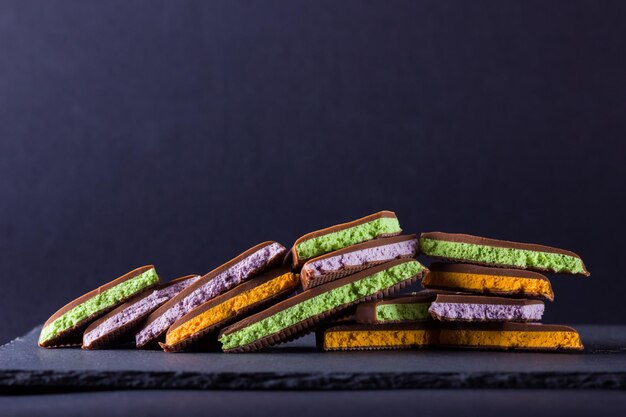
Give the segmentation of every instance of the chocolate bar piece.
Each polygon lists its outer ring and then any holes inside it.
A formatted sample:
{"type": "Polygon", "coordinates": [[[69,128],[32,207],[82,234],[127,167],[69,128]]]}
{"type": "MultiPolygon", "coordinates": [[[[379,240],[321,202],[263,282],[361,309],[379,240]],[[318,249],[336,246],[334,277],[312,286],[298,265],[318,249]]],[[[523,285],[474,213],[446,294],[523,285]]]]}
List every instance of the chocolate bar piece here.
{"type": "Polygon", "coordinates": [[[354,245],[317,257],[306,262],[300,271],[303,288],[308,289],[360,271],[379,264],[402,258],[414,258],[417,250],[417,240],[415,235],[405,235],[371,240],[366,242],[354,245]]]}
{"type": "Polygon", "coordinates": [[[544,275],[534,272],[514,269],[494,268],[465,264],[432,263],[429,267],[430,272],[422,281],[422,286],[426,288],[484,294],[502,295],[525,298],[539,298],[552,301],[554,297],[550,282],[544,275]]]}
{"type": "Polygon", "coordinates": [[[102,349],[110,347],[122,341],[139,326],[147,316],[167,301],[198,280],[201,276],[193,274],[178,278],[160,286],[156,289],[149,291],[145,291],[92,323],[83,333],[82,349],[102,349]]]}
{"type": "Polygon", "coordinates": [[[472,348],[500,350],[526,350],[547,351],[566,350],[574,351],[583,350],[583,345],[576,330],[568,326],[528,323],[505,323],[466,323],[462,324],[442,323],[437,338],[437,345],[441,347],[472,348]]]}
{"type": "Polygon", "coordinates": [[[367,302],[359,304],[356,309],[355,318],[358,323],[367,324],[372,324],[395,323],[422,321],[431,319],[428,309],[437,296],[437,291],[428,290],[424,290],[419,292],[408,295],[403,295],[387,297],[381,300],[367,302]]]}
{"type": "Polygon", "coordinates": [[[258,311],[285,298],[294,292],[300,285],[299,277],[287,268],[279,268],[252,279],[196,308],[175,322],[167,331],[166,340],[161,346],[166,352],[177,352],[194,349],[198,342],[211,335],[215,338],[220,329],[252,312],[258,311]]]}
{"type": "Polygon", "coordinates": [[[144,326],[135,336],[137,348],[158,347],[156,342],[161,341],[167,330],[174,322],[195,308],[242,283],[278,263],[285,257],[286,248],[277,242],[269,241],[254,246],[233,259],[210,272],[163,305],[149,316],[144,326]]]}
{"type": "Polygon", "coordinates": [[[263,348],[294,339],[310,332],[318,323],[345,315],[347,310],[357,303],[381,298],[414,282],[428,270],[418,262],[411,259],[401,259],[385,263],[346,277],[312,288],[232,325],[222,331],[219,338],[225,352],[244,352],[263,348]]]}
{"type": "Polygon", "coordinates": [[[51,347],[80,346],[82,338],[82,332],[88,325],[99,317],[122,304],[127,300],[140,293],[158,284],[159,278],[153,265],[148,265],[136,269],[72,301],[57,311],[45,322],[41,331],[38,343],[41,347],[51,347]]]}
{"type": "Polygon", "coordinates": [[[378,324],[358,324],[343,324],[319,330],[316,334],[318,347],[326,351],[404,349],[431,347],[435,344],[437,335],[436,328],[430,323],[402,323],[378,324]]]}
{"type": "Polygon", "coordinates": [[[442,259],[483,265],[534,270],[561,273],[590,275],[579,255],[572,252],[556,248],[534,244],[519,243],[480,237],[464,234],[455,234],[439,232],[421,233],[419,241],[421,252],[428,256],[442,259]]]}
{"type": "Polygon", "coordinates": [[[544,303],[538,300],[506,298],[502,297],[481,296],[462,294],[438,294],[435,301],[431,304],[428,311],[434,319],[442,321],[517,321],[524,322],[541,320],[544,310],[544,303]]]}
{"type": "Polygon", "coordinates": [[[322,255],[331,252],[376,238],[394,236],[401,233],[401,229],[397,218],[394,212],[388,211],[383,211],[346,223],[340,224],[309,233],[296,240],[290,252],[293,269],[301,268],[305,261],[322,255]]]}
{"type": "Polygon", "coordinates": [[[568,326],[521,323],[446,323],[433,321],[420,323],[372,324],[343,324],[319,330],[317,337],[318,345],[326,351],[341,350],[367,350],[425,348],[449,348],[536,351],[583,351],[583,345],[576,330],[568,326]]]}

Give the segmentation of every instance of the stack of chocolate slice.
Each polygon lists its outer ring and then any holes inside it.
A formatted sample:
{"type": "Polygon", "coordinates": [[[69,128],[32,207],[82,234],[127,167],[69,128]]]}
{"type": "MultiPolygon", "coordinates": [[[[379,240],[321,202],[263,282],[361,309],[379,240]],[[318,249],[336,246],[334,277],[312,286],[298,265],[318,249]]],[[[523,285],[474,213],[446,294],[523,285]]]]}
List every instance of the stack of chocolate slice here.
{"type": "Polygon", "coordinates": [[[417,249],[417,240],[414,235],[400,236],[401,230],[396,214],[387,210],[347,223],[341,224],[307,234],[296,240],[286,261],[291,264],[292,270],[300,273],[303,292],[244,319],[224,329],[219,336],[225,352],[244,352],[256,350],[294,339],[312,331],[334,320],[353,314],[356,306],[360,303],[388,296],[415,282],[426,273],[427,269],[414,259],[417,249]]]}
{"type": "Polygon", "coordinates": [[[81,346],[85,349],[104,349],[134,340],[136,348],[161,348],[168,352],[221,349],[227,352],[248,352],[286,342],[316,330],[319,344],[326,350],[378,349],[425,347],[449,347],[532,350],[581,350],[583,346],[576,330],[568,326],[539,324],[544,312],[544,302],[555,299],[550,282],[541,272],[589,275],[580,257],[572,252],[545,246],[504,241],[467,235],[436,232],[423,233],[418,240],[415,235],[403,235],[397,216],[392,211],[382,211],[362,218],[309,233],[296,240],[291,250],[272,240],[256,245],[203,276],[190,275],[162,284],[153,265],[138,268],[76,299],[59,310],[44,324],[39,341],[41,347],[81,346]],[[442,260],[425,267],[415,259],[420,250],[425,256],[442,260]],[[401,294],[419,279],[425,290],[415,293],[401,294]]]}
{"type": "Polygon", "coordinates": [[[419,242],[421,252],[428,256],[456,263],[435,262],[429,266],[430,272],[422,280],[422,286],[428,290],[410,296],[361,305],[357,311],[355,325],[343,325],[326,329],[318,339],[326,350],[371,349],[423,347],[448,347],[527,350],[581,350],[583,346],[575,329],[566,326],[539,324],[544,311],[544,301],[551,301],[555,298],[548,278],[536,271],[589,275],[580,257],[572,252],[545,246],[496,240],[467,235],[434,232],[421,234],[419,242]]]}
{"type": "Polygon", "coordinates": [[[431,232],[420,235],[420,246],[423,253],[428,256],[456,263],[436,263],[431,266],[431,273],[422,283],[424,287],[467,292],[469,295],[439,295],[429,309],[433,318],[446,323],[440,332],[439,345],[475,348],[546,350],[582,350],[583,346],[577,333],[572,327],[538,324],[544,312],[544,301],[553,301],[554,295],[548,278],[536,271],[556,273],[589,275],[581,258],[573,252],[541,245],[512,242],[461,234],[431,232]]]}

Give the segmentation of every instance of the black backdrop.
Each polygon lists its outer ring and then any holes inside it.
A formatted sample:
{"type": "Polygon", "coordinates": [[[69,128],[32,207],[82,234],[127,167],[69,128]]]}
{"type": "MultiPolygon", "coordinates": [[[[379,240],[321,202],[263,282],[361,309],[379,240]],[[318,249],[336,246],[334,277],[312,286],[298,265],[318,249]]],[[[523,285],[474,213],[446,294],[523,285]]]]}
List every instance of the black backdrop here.
{"type": "Polygon", "coordinates": [[[192,272],[204,273],[261,240],[274,239],[289,245],[299,234],[383,209],[396,210],[406,232],[443,230],[560,246],[581,253],[593,277],[555,276],[556,301],[547,307],[546,322],[623,322],[625,281],[620,264],[624,251],[624,143],[626,131],[626,3],[601,1],[378,1],[252,2],[44,1],[4,0],[0,2],[0,259],[2,272],[0,341],[5,341],[39,323],[65,302],[139,265],[152,262],[165,279],[192,272]]]}

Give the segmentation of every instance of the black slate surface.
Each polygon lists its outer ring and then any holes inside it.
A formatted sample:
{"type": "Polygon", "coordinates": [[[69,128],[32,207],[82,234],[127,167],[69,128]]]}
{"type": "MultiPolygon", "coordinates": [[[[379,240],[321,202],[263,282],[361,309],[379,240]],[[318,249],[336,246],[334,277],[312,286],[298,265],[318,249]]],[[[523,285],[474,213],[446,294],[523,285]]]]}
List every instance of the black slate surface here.
{"type": "Polygon", "coordinates": [[[214,416],[329,417],[369,416],[382,417],[540,417],[617,416],[622,417],[626,415],[626,394],[622,391],[594,390],[394,390],[360,391],[215,391],[160,390],[106,391],[80,393],[67,393],[36,395],[0,396],[0,413],[2,417],[85,416],[93,417],[158,416],[170,417],[214,416]]]}
{"type": "Polygon", "coordinates": [[[0,391],[9,392],[45,390],[153,389],[311,389],[470,388],[547,388],[556,389],[589,388],[626,389],[626,326],[577,326],[586,347],[583,353],[532,353],[447,350],[428,350],[324,353],[316,351],[312,335],[261,353],[241,354],[201,353],[169,354],[158,351],[115,350],[103,351],[83,351],[79,349],[41,349],[35,346],[40,327],[0,348],[0,391]]]}

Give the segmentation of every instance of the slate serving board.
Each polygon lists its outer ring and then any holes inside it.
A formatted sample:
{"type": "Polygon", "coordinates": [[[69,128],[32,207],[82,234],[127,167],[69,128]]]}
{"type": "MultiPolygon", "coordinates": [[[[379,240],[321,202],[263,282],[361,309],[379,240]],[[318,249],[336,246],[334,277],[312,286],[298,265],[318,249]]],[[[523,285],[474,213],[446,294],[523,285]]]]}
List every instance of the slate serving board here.
{"type": "Polygon", "coordinates": [[[169,354],[158,351],[118,350],[84,351],[80,349],[40,349],[36,344],[40,326],[0,348],[0,392],[123,389],[298,389],[316,390],[333,389],[454,388],[537,388],[569,389],[582,388],[626,389],[626,326],[600,326],[576,325],[587,349],[581,353],[532,353],[461,350],[427,350],[323,353],[314,348],[314,338],[310,335],[286,345],[280,346],[261,353],[237,354],[209,353],[189,353],[169,354]]]}

